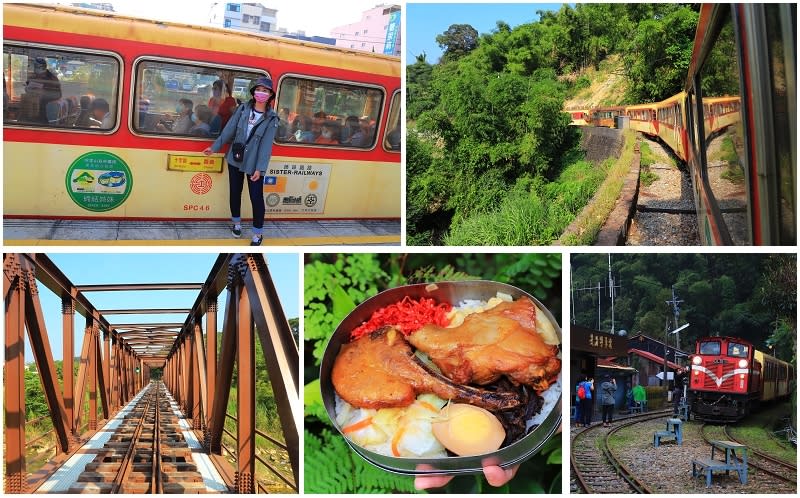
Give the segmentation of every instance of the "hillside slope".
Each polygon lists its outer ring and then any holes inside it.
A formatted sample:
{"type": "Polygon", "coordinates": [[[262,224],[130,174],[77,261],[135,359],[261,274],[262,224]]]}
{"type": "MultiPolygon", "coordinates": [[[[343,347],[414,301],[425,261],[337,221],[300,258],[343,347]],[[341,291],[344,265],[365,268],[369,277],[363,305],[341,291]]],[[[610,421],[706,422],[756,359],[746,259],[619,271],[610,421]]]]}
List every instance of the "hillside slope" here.
{"type": "Polygon", "coordinates": [[[579,79],[584,76],[591,82],[589,86],[578,91],[573,97],[566,100],[564,109],[590,109],[597,106],[620,105],[628,88],[628,84],[624,74],[624,66],[620,56],[615,54],[600,63],[598,71],[592,67],[575,77],[579,79]]]}

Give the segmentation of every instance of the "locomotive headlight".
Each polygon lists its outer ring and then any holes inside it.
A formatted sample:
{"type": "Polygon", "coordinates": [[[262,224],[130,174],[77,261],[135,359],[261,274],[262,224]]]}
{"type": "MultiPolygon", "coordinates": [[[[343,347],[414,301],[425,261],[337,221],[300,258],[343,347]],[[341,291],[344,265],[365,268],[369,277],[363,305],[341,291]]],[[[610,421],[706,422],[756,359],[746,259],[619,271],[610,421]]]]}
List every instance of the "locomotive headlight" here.
{"type": "Polygon", "coordinates": [[[746,368],[747,366],[747,361],[743,359],[741,360],[739,360],[738,364],[739,368],[746,368]]]}
{"type": "Polygon", "coordinates": [[[702,362],[702,360],[700,356],[694,356],[692,360],[692,363],[696,365],[700,365],[702,362]]]}

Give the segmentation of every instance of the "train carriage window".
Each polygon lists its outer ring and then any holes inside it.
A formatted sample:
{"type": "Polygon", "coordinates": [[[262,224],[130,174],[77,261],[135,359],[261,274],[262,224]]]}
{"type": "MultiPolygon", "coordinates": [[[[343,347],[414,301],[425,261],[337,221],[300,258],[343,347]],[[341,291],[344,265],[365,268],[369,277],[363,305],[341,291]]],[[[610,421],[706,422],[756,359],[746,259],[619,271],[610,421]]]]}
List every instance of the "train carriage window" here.
{"type": "Polygon", "coordinates": [[[117,122],[120,73],[120,61],[110,54],[83,51],[79,52],[46,47],[28,46],[22,47],[11,44],[3,44],[3,65],[4,87],[3,119],[4,125],[16,125],[78,129],[89,131],[107,132],[115,128],[117,122]]]}
{"type": "Polygon", "coordinates": [[[249,89],[252,83],[263,74],[250,71],[202,65],[150,60],[140,60],[136,65],[136,74],[132,126],[137,133],[173,136],[188,136],[208,139],[218,136],[239,103],[250,98],[249,89]]]}
{"type": "Polygon", "coordinates": [[[720,341],[706,341],[700,343],[699,354],[704,355],[719,355],[721,351],[720,341]]]}
{"type": "Polygon", "coordinates": [[[728,353],[727,351],[728,356],[742,358],[748,358],[749,348],[747,345],[732,342],[728,344],[728,353]]]}
{"type": "Polygon", "coordinates": [[[710,191],[722,214],[722,220],[734,243],[738,245],[748,244],[750,239],[747,220],[747,208],[744,130],[739,113],[722,114],[717,112],[718,104],[725,102],[738,102],[740,85],[739,60],[730,7],[726,6],[719,22],[719,30],[708,55],[703,63],[700,73],[702,103],[705,149],[701,151],[705,158],[703,175],[707,180],[710,191]]]}
{"type": "Polygon", "coordinates": [[[401,120],[400,122],[401,106],[400,92],[399,90],[394,93],[390,106],[389,117],[387,123],[386,132],[383,143],[384,149],[388,151],[400,152],[401,142],[401,120]]]}
{"type": "Polygon", "coordinates": [[[349,147],[369,150],[375,146],[383,102],[384,94],[380,88],[346,82],[313,79],[308,77],[289,76],[282,79],[279,87],[277,108],[281,119],[281,128],[276,136],[276,142],[285,144],[309,145],[332,147],[349,147]]]}

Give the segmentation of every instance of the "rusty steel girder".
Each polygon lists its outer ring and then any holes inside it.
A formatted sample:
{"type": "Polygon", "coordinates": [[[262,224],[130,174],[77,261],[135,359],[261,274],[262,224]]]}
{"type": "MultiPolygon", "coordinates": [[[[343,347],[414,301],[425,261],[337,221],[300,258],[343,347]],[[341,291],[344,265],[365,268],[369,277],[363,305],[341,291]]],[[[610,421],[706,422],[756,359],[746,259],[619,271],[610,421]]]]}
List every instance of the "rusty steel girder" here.
{"type": "MultiPolygon", "coordinates": [[[[83,407],[88,393],[88,426],[94,431],[101,422],[97,417],[98,395],[103,418],[108,419],[135,396],[150,379],[151,367],[161,368],[163,381],[196,430],[203,431],[205,446],[210,452],[219,454],[234,368],[238,371],[236,469],[220,468],[232,488],[241,493],[256,492],[255,417],[256,375],[267,375],[272,384],[295,485],[299,475],[299,353],[262,254],[218,256],[204,284],[112,284],[76,286],[43,254],[9,254],[4,257],[4,293],[6,305],[6,449],[5,454],[6,492],[19,493],[32,489],[26,481],[25,452],[24,334],[27,329],[58,440],[58,452],[67,454],[78,440],[83,407]],[[65,373],[73,371],[75,311],[86,317],[77,379],[67,374],[63,384],[63,394],[59,391],[36,285],[37,280],[61,297],[65,373]],[[84,293],[102,291],[167,290],[192,289],[200,291],[192,308],[96,309],[84,293]],[[112,324],[105,315],[161,314],[186,313],[185,323],[112,324]],[[217,355],[217,302],[221,292],[227,292],[221,344],[217,355]],[[256,336],[261,344],[268,371],[256,372],[255,345],[256,336]]],[[[222,458],[213,458],[217,465],[225,466],[222,458]]]]}

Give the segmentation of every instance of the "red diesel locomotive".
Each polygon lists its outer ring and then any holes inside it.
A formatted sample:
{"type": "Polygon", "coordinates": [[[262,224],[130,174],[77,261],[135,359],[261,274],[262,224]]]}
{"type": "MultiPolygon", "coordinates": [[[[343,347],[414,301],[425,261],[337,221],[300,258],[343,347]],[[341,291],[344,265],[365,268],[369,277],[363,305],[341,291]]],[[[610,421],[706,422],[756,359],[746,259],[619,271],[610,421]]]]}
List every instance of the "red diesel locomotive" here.
{"type": "Polygon", "coordinates": [[[786,398],[790,393],[790,384],[794,378],[794,368],[788,363],[755,349],[752,344],[743,339],[730,337],[707,337],[697,340],[695,348],[695,354],[690,357],[691,365],[691,372],[688,390],[688,399],[692,413],[699,419],[729,422],[739,420],[748,414],[761,403],[786,398]]]}

